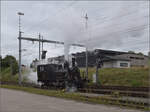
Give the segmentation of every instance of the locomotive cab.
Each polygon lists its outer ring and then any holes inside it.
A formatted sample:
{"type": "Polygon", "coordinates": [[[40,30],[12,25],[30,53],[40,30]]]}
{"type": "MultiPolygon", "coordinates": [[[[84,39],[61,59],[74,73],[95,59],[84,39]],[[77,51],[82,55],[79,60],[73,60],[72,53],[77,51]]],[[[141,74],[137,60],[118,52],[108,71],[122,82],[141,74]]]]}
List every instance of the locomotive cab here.
{"type": "Polygon", "coordinates": [[[63,67],[62,64],[42,64],[37,66],[37,72],[38,82],[40,82],[45,86],[49,86],[47,87],[53,86],[62,88],[69,87],[69,88],[72,87],[81,88],[84,84],[85,81],[81,78],[80,73],[80,71],[75,62],[75,58],[73,58],[72,61],[72,67],[70,67],[68,61],[65,61],[63,67]]]}
{"type": "Polygon", "coordinates": [[[39,65],[37,66],[37,70],[38,82],[40,82],[47,86],[52,85],[59,85],[64,86],[64,83],[63,85],[65,78],[65,71],[63,69],[62,65],[56,64],[45,64],[43,65],[39,65]]]}

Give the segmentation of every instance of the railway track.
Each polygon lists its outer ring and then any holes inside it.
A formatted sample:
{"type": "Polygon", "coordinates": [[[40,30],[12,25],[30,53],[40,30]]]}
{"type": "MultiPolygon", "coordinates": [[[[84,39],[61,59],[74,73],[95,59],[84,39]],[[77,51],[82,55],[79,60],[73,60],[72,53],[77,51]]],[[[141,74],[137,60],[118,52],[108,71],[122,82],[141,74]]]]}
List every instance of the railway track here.
{"type": "Polygon", "coordinates": [[[79,91],[85,93],[91,93],[102,94],[106,94],[111,95],[109,94],[113,95],[126,96],[138,97],[147,98],[149,97],[149,93],[147,92],[137,91],[133,91],[129,90],[131,91],[125,90],[116,90],[102,89],[94,89],[80,88],[79,91]]]}
{"type": "Polygon", "coordinates": [[[136,97],[149,98],[150,87],[137,87],[121,86],[105,86],[93,85],[89,85],[91,86],[86,86],[86,88],[79,88],[79,91],[85,93],[91,93],[102,94],[115,95],[117,94],[119,96],[127,96],[136,97]]]}
{"type": "Polygon", "coordinates": [[[147,107],[149,107],[150,105],[150,104],[147,98],[142,98],[128,97],[123,97],[125,96],[121,97],[115,97],[96,94],[86,93],[79,93],[82,95],[90,99],[95,98],[99,99],[101,97],[100,101],[101,100],[104,102],[106,102],[113,105],[115,104],[119,104],[121,106],[126,106],[130,107],[133,106],[140,109],[141,107],[141,109],[147,107]]]}
{"type": "MultiPolygon", "coordinates": [[[[79,90],[78,88],[79,92],[86,93],[104,94],[109,95],[114,95],[125,96],[138,97],[145,98],[149,98],[149,94],[150,96],[149,92],[150,88],[148,87],[136,87],[120,86],[101,86],[93,85],[91,86],[87,86],[83,88],[79,88],[79,90]]],[[[22,83],[22,86],[27,87],[41,88],[41,86],[33,83],[22,83]]],[[[0,84],[14,85],[18,85],[18,83],[14,82],[0,82],[0,84]]],[[[63,88],[51,87],[46,87],[41,89],[48,89],[59,90],[63,88]]]]}
{"type": "Polygon", "coordinates": [[[87,88],[94,89],[103,89],[116,90],[130,91],[136,91],[149,92],[150,88],[150,87],[136,87],[122,86],[105,86],[93,85],[89,85],[91,86],[87,86],[87,88]]]}

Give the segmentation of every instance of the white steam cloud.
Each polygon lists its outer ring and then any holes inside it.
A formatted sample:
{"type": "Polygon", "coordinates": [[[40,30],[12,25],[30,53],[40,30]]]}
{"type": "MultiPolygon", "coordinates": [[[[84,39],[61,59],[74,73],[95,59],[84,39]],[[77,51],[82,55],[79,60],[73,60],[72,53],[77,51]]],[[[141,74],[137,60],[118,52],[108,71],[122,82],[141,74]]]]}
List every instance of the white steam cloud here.
{"type": "MultiPolygon", "coordinates": [[[[49,1],[41,2],[32,1],[34,2],[2,2],[2,35],[2,48],[5,50],[2,50],[2,54],[6,56],[6,52],[15,55],[18,59],[18,52],[15,50],[18,49],[18,41],[16,40],[18,28],[18,16],[15,14],[19,11],[26,13],[22,18],[22,26],[23,36],[32,37],[36,37],[39,32],[44,36],[44,39],[63,41],[66,43],[64,51],[63,46],[58,45],[55,49],[49,44],[44,44],[44,49],[48,51],[47,53],[47,57],[53,57],[61,55],[65,52],[67,58],[69,51],[73,52],[82,51],[78,47],[77,50],[73,50],[68,46],[73,43],[83,44],[87,46],[91,50],[97,48],[117,50],[132,50],[142,52],[146,54],[148,51],[148,43],[147,43],[149,35],[148,29],[149,19],[149,1],[87,1],[75,1],[71,2],[67,1],[59,2],[53,2],[49,1]],[[86,32],[85,25],[85,19],[84,17],[87,12],[88,16],[88,28],[86,32]]],[[[35,46],[29,45],[30,42],[24,41],[22,48],[29,49],[23,53],[22,63],[30,63],[33,59],[38,58],[38,44],[35,46]]]]}
{"type": "MultiPolygon", "coordinates": [[[[105,47],[106,48],[113,48],[118,47],[122,45],[124,40],[128,37],[128,39],[138,38],[142,38],[142,36],[144,36],[144,30],[149,27],[148,26],[149,16],[148,10],[148,6],[147,2],[139,2],[133,1],[135,2],[119,2],[114,6],[109,5],[105,7],[107,10],[103,12],[102,12],[101,16],[104,18],[99,18],[97,21],[99,22],[95,22],[92,18],[91,14],[89,14],[88,27],[87,31],[85,28],[85,20],[82,16],[80,12],[74,8],[71,8],[63,13],[63,19],[60,20],[60,19],[62,15],[59,15],[58,18],[55,18],[58,28],[60,34],[61,31],[61,36],[63,40],[65,43],[64,51],[65,55],[65,59],[68,59],[69,48],[69,44],[76,43],[84,44],[85,45],[90,49],[105,47]]],[[[148,38],[149,37],[144,37],[146,38],[148,38]]]]}

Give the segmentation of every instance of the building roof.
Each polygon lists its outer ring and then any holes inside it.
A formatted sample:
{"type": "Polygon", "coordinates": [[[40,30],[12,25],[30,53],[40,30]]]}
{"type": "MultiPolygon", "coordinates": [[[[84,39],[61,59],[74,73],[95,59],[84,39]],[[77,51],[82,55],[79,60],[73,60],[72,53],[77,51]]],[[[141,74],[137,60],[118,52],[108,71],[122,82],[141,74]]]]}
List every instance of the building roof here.
{"type": "Polygon", "coordinates": [[[130,61],[130,59],[123,57],[119,55],[115,55],[117,56],[106,56],[101,60],[105,62],[106,61],[118,61],[116,60],[125,61],[130,61]]]}

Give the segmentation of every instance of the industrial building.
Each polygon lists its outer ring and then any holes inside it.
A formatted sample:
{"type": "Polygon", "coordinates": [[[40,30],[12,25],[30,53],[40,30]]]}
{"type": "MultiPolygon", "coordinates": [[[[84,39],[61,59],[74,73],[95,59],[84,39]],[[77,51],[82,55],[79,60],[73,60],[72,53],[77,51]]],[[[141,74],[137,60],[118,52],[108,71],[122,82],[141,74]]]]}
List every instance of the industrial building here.
{"type": "MultiPolygon", "coordinates": [[[[139,67],[147,67],[148,65],[148,56],[139,54],[126,52],[116,51],[108,50],[96,49],[96,50],[88,52],[88,65],[89,67],[93,67],[96,66],[96,60],[97,58],[101,58],[103,62],[103,66],[101,67],[106,68],[122,68],[139,67]]],[[[86,54],[85,52],[82,52],[78,53],[72,54],[75,58],[76,56],[76,60],[78,64],[78,66],[82,68],[85,67],[86,63],[85,64],[86,60],[86,54]]],[[[50,61],[53,62],[51,61],[63,62],[64,58],[64,56],[60,56],[51,58],[48,59],[49,63],[50,61]]]]}
{"type": "Polygon", "coordinates": [[[130,68],[131,67],[131,63],[129,59],[121,57],[122,56],[116,55],[118,56],[106,56],[103,60],[103,66],[101,67],[106,68],[130,68]]]}

